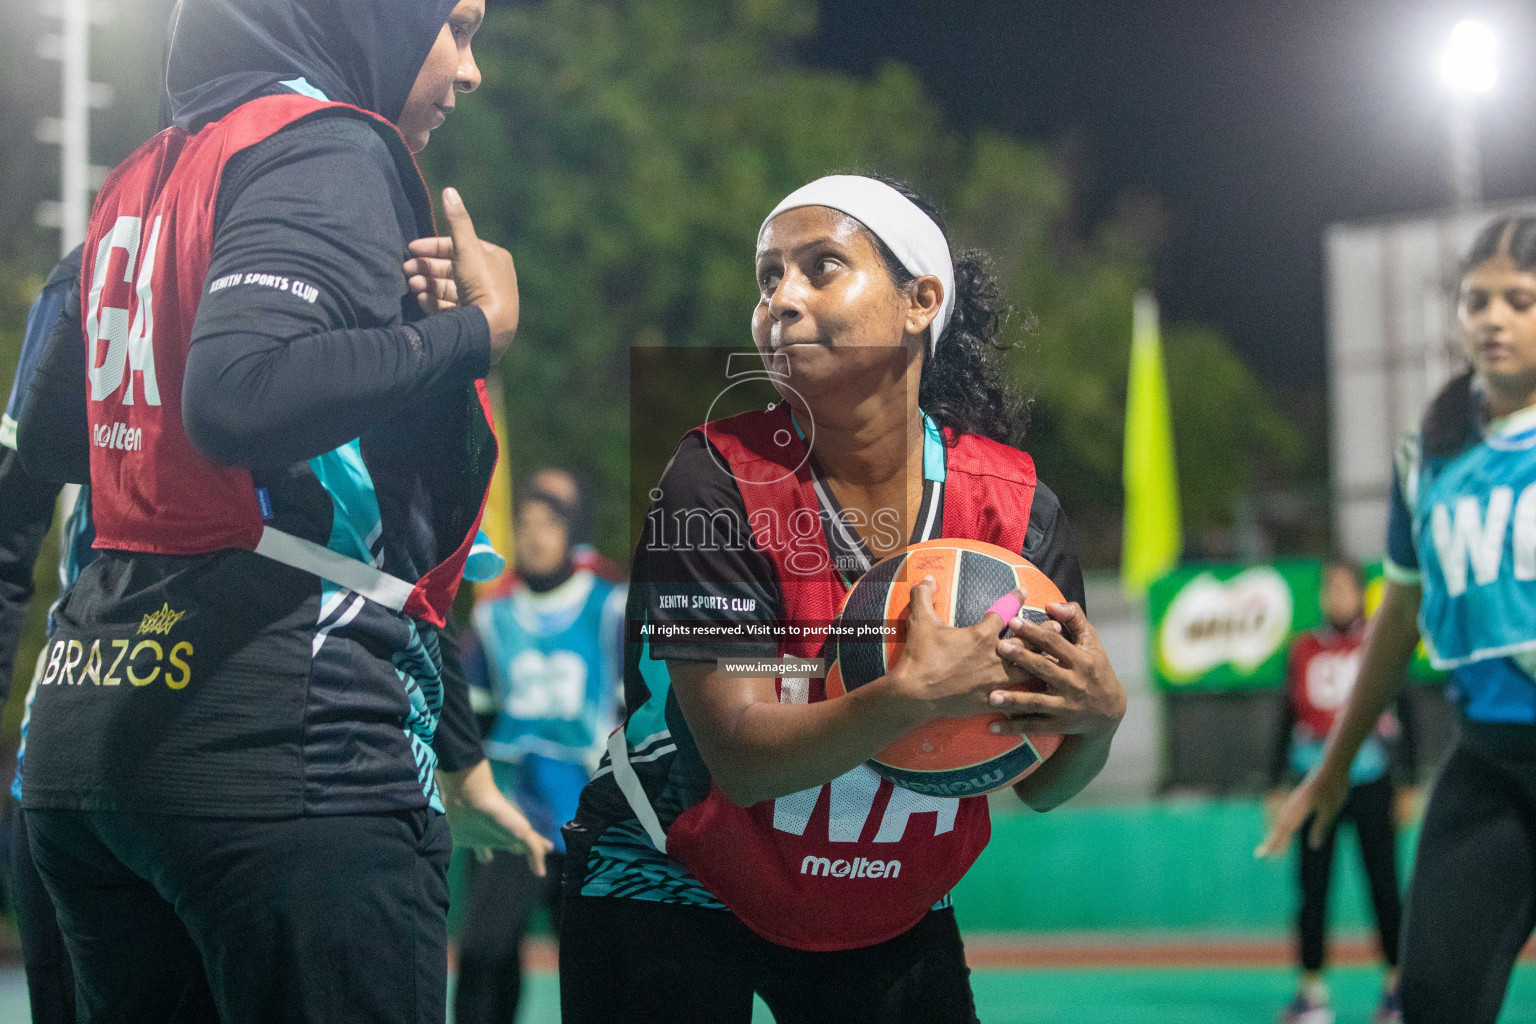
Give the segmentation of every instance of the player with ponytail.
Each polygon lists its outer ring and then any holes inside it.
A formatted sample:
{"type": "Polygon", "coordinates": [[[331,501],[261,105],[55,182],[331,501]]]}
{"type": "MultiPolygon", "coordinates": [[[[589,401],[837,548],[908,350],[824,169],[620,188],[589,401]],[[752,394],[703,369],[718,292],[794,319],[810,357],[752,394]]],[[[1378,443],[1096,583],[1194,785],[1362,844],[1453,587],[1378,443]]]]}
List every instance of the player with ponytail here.
{"type": "Polygon", "coordinates": [[[1421,633],[1435,665],[1452,673],[1449,691],[1461,714],[1460,736],[1433,790],[1421,835],[1403,932],[1400,984],[1403,1020],[1410,1024],[1493,1024],[1498,1016],[1513,965],[1536,922],[1536,744],[1536,217],[1498,219],[1479,233],[1462,267],[1458,311],[1469,369],[1448,383],[1430,405],[1421,427],[1404,438],[1397,453],[1388,538],[1387,583],[1352,694],[1319,764],[1286,802],[1260,853],[1280,854],[1295,831],[1310,820],[1308,840],[1319,846],[1347,799],[1351,763],[1402,682],[1421,633]]]}

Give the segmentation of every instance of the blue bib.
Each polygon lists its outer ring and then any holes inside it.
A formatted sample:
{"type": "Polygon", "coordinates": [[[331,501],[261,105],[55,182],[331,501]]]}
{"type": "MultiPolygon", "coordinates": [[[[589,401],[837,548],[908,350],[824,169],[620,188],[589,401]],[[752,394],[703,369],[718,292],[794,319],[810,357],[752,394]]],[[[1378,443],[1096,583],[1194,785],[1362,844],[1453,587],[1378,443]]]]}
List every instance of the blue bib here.
{"type": "MultiPolygon", "coordinates": [[[[1386,775],[1389,764],[1387,752],[1380,738],[1373,733],[1363,743],[1350,768],[1349,780],[1351,787],[1375,782],[1386,775]]],[[[1299,775],[1307,775],[1322,762],[1326,744],[1323,739],[1306,742],[1293,738],[1289,750],[1289,761],[1291,769],[1299,775]]]]}
{"type": "Polygon", "coordinates": [[[521,589],[506,598],[481,604],[475,611],[474,624],[485,653],[498,714],[487,738],[487,753],[493,760],[521,761],[529,754],[595,768],[608,733],[617,722],[619,637],[623,608],[616,586],[584,570],[546,595],[533,595],[521,589]]]}
{"type": "Polygon", "coordinates": [[[1493,659],[1516,658],[1536,652],[1536,424],[1529,424],[1530,417],[1516,414],[1501,429],[1495,424],[1480,443],[1450,459],[1425,459],[1411,488],[1415,534],[1422,577],[1420,624],[1433,664],[1440,669],[1460,669],[1493,659]]]}

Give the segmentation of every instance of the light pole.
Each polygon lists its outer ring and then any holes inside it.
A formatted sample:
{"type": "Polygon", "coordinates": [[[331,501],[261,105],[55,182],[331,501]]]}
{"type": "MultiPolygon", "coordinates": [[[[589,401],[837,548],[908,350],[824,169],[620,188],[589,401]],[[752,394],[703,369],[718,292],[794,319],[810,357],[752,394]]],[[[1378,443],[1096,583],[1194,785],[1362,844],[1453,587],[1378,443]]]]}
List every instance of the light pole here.
{"type": "Polygon", "coordinates": [[[1453,105],[1450,123],[1450,167],[1452,192],[1457,209],[1463,210],[1478,206],[1482,197],[1482,169],[1477,117],[1477,98],[1491,92],[1497,82],[1497,39],[1488,25],[1472,20],[1463,20],[1455,25],[1440,56],[1440,75],[1453,94],[1453,105]]]}
{"type": "Polygon", "coordinates": [[[107,170],[89,163],[89,111],[112,103],[112,88],[89,80],[90,25],[103,23],[111,15],[112,5],[106,0],[49,0],[43,11],[61,22],[62,32],[42,35],[39,47],[40,56],[61,62],[60,117],[44,117],[36,128],[37,139],[61,146],[61,190],[59,200],[43,203],[36,214],[39,224],[60,229],[60,254],[66,254],[85,239],[92,190],[98,187],[107,170]]]}

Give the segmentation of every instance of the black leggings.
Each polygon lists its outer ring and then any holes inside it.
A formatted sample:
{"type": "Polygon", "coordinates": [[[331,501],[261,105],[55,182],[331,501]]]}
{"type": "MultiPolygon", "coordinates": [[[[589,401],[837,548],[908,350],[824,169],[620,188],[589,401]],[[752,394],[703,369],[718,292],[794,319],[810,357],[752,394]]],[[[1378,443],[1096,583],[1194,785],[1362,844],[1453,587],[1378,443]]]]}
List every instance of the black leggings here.
{"type": "Polygon", "coordinates": [[[1308,971],[1320,971],[1326,962],[1327,926],[1327,904],[1339,824],[1346,818],[1354,823],[1365,867],[1383,955],[1388,965],[1397,966],[1402,901],[1398,887],[1392,782],[1386,777],[1352,788],[1339,817],[1320,848],[1313,849],[1307,840],[1311,826],[1310,818],[1299,834],[1299,868],[1301,900],[1298,916],[1298,940],[1302,967],[1308,971]]]}
{"type": "Polygon", "coordinates": [[[754,992],[761,995],[780,1024],[975,1024],[976,1018],[962,943],[952,910],[933,911],[906,933],[874,946],[838,952],[806,952],[775,945],[751,932],[729,911],[624,898],[579,896],[569,879],[561,930],[560,969],[562,1020],[568,1024],[674,1024],[697,1021],[712,1024],[750,1024],[754,992]]]}
{"type": "Polygon", "coordinates": [[[74,977],[71,961],[60,930],[54,906],[34,863],[29,844],[26,811],[13,806],[10,854],[11,889],[22,946],[22,954],[33,1024],[74,1024],[76,1017],[74,977]]]}
{"type": "Polygon", "coordinates": [[[1409,895],[1403,945],[1402,990],[1404,1021],[1411,1024],[1495,1024],[1515,960],[1536,923],[1536,762],[1512,762],[1491,756],[1463,740],[1452,753],[1434,789],[1425,818],[1409,895]]]}
{"type": "Polygon", "coordinates": [[[522,991],[521,944],[534,910],[541,902],[548,907],[552,925],[558,935],[563,855],[549,855],[546,878],[535,877],[523,856],[499,851],[488,864],[471,863],[467,879],[467,916],[459,948],[459,965],[454,1007],[454,1024],[515,1024],[522,991]]]}

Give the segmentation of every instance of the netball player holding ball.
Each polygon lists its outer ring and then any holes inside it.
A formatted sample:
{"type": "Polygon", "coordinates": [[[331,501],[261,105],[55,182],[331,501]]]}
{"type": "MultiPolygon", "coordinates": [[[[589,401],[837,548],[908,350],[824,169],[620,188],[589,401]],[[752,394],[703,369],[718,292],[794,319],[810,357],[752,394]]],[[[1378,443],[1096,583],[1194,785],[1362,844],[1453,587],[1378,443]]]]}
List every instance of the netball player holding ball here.
{"type": "Polygon", "coordinates": [[[1125,705],[1124,693],[1082,608],[1083,579],[1058,500],[1036,477],[1031,458],[1007,444],[1018,428],[1016,409],[986,351],[997,346],[997,289],[973,254],[954,258],[931,206],[906,190],[869,177],[823,177],[789,196],[762,224],[755,259],[760,291],[751,332],[785,402],[690,430],[663,475],[634,564],[626,671],[627,720],[565,833],[569,852],[561,957],[562,1013],[565,1022],[750,1021],[754,991],[782,1022],[969,1022],[976,1019],[961,940],[947,895],[989,839],[986,799],[926,796],[878,777],[864,763],[913,730],[932,722],[1006,710],[999,732],[1066,735],[1055,755],[1014,787],[1029,805],[1044,811],[1077,794],[1101,769],[1125,705]],[[730,677],[717,670],[717,658],[819,653],[782,637],[761,642],[660,639],[642,629],[704,621],[812,625],[833,619],[848,589],[880,559],[939,536],[990,543],[1029,559],[1069,600],[1049,605],[1043,624],[989,614],[969,627],[948,627],[935,612],[935,582],[913,573],[906,650],[880,678],[829,701],[823,678],[730,677]],[[714,536],[681,544],[680,525],[704,521],[714,536]]]}
{"type": "Polygon", "coordinates": [[[1471,368],[1448,384],[1430,405],[1422,425],[1399,446],[1389,526],[1386,590],[1367,642],[1357,682],[1318,768],[1293,792],[1260,852],[1278,855],[1311,816],[1310,843],[1320,846],[1350,795],[1350,765],[1401,685],[1421,632],[1435,666],[1451,671],[1450,692],[1462,713],[1459,738],[1433,789],[1419,842],[1401,942],[1401,1017],[1408,1024],[1494,1024],[1516,959],[1536,921],[1536,591],[1536,217],[1494,221],[1477,237],[1463,267],[1458,311],[1471,368]]]}

